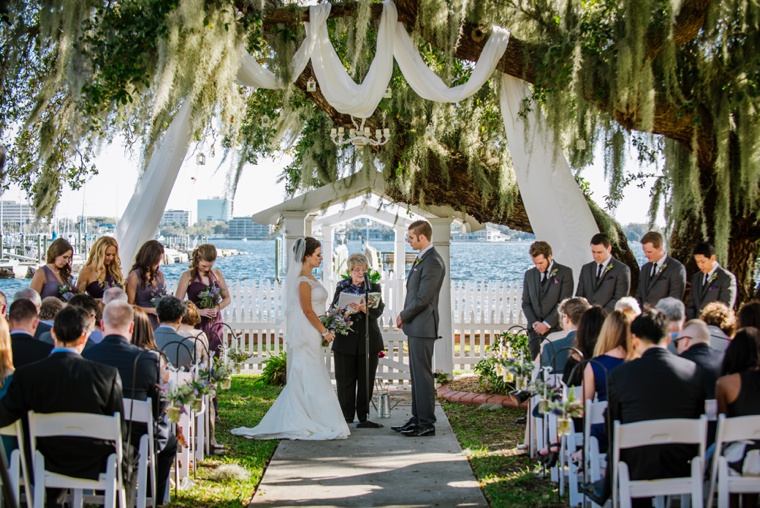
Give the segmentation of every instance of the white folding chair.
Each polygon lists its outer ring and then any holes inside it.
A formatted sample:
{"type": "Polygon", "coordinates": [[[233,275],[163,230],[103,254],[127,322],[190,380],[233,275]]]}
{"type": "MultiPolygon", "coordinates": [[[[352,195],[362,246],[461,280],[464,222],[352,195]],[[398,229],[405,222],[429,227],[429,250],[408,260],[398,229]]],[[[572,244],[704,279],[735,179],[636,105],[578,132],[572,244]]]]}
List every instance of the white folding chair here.
{"type": "Polygon", "coordinates": [[[136,504],[137,508],[144,508],[148,506],[156,506],[157,487],[156,470],[156,456],[154,434],[154,422],[151,397],[144,401],[125,398],[123,401],[125,420],[146,425],[147,433],[140,438],[139,444],[133,443],[138,446],[139,458],[137,473],[137,487],[136,504]],[[147,495],[147,484],[151,485],[152,496],[147,495]]]}
{"type": "MultiPolygon", "coordinates": [[[[601,424],[605,423],[605,413],[607,406],[607,402],[593,402],[588,398],[585,403],[584,422],[584,475],[587,482],[594,482],[601,479],[603,471],[605,467],[607,454],[600,452],[599,443],[597,438],[591,436],[591,426],[597,424],[601,424]]],[[[600,506],[592,502],[593,507],[600,506]]]]}
{"type": "Polygon", "coordinates": [[[712,507],[716,485],[718,494],[718,507],[727,508],[729,504],[730,493],[760,493],[760,478],[735,475],[731,475],[726,458],[722,456],[723,448],[727,443],[744,440],[760,440],[760,415],[726,418],[725,414],[719,414],[715,445],[707,508],[712,507]]]}
{"type": "Polygon", "coordinates": [[[33,499],[31,492],[29,471],[24,451],[24,434],[20,419],[12,424],[0,429],[0,435],[15,438],[17,443],[17,448],[11,452],[8,458],[8,471],[11,484],[11,489],[14,493],[14,497],[17,505],[21,505],[20,490],[20,486],[23,485],[26,498],[26,505],[32,505],[33,499]]]}
{"type": "Polygon", "coordinates": [[[631,498],[677,495],[691,495],[691,505],[695,508],[703,508],[703,490],[704,462],[707,434],[707,419],[704,415],[698,419],[668,419],[645,421],[625,424],[615,421],[613,443],[613,498],[623,508],[631,508],[631,498]],[[687,477],[644,480],[634,481],[630,479],[628,464],[620,460],[620,450],[624,449],[661,444],[698,444],[698,455],[691,460],[691,475],[687,477]]]}
{"type": "Polygon", "coordinates": [[[120,414],[116,413],[112,416],[83,413],[60,413],[40,414],[30,411],[28,415],[30,442],[33,453],[34,485],[34,508],[42,508],[45,504],[45,487],[72,489],[72,506],[81,508],[83,504],[83,490],[92,490],[105,491],[104,506],[115,508],[118,500],[121,508],[127,508],[121,469],[122,459],[122,439],[120,414]],[[104,473],[96,480],[77,478],[47,471],[45,467],[45,457],[36,449],[38,437],[63,437],[88,438],[114,442],[114,452],[108,456],[104,473]]]}

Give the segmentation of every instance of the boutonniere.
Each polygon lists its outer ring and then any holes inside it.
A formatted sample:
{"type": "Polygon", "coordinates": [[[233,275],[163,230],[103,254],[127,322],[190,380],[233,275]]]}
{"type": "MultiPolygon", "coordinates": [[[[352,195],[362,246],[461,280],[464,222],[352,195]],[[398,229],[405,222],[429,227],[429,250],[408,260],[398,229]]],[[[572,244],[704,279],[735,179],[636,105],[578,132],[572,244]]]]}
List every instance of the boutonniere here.
{"type": "Polygon", "coordinates": [[[549,277],[550,278],[554,278],[556,275],[559,269],[555,268],[550,272],[549,277]]]}
{"type": "Polygon", "coordinates": [[[613,267],[613,262],[610,262],[605,269],[603,273],[604,274],[605,274],[610,271],[613,267]]]}
{"type": "Polygon", "coordinates": [[[714,281],[717,277],[717,272],[713,272],[713,274],[708,278],[707,283],[708,285],[714,281]]]}

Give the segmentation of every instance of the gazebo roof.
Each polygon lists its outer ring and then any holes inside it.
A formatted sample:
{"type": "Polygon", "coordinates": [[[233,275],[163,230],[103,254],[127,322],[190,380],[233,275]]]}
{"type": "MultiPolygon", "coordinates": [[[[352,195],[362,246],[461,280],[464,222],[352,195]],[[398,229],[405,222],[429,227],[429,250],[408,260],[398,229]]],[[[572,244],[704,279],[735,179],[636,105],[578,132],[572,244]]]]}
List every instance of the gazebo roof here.
{"type": "MultiPolygon", "coordinates": [[[[392,201],[385,191],[385,184],[382,174],[378,171],[369,169],[361,171],[319,188],[313,189],[277,205],[256,213],[252,217],[253,221],[263,224],[277,224],[283,213],[292,212],[316,213],[333,205],[345,202],[355,197],[368,194],[392,201]]],[[[409,205],[409,210],[419,216],[427,219],[448,217],[463,224],[467,231],[477,231],[484,228],[485,224],[480,222],[468,214],[457,211],[447,206],[419,205],[409,205]]],[[[369,205],[363,210],[357,206],[341,212],[345,215],[333,223],[338,223],[360,217],[368,217],[390,225],[406,219],[383,210],[374,210],[369,205]]]]}

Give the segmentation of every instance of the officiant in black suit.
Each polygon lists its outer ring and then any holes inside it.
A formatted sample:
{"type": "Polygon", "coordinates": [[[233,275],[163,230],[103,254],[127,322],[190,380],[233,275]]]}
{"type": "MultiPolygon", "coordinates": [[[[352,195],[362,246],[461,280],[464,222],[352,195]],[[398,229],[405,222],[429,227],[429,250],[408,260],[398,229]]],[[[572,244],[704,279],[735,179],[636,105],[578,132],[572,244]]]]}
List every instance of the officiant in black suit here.
{"type": "Polygon", "coordinates": [[[614,258],[611,254],[612,247],[610,239],[606,234],[598,233],[591,238],[591,251],[594,261],[584,265],[581,270],[576,295],[586,298],[590,305],[599,305],[609,312],[614,310],[615,305],[620,298],[629,295],[631,282],[630,269],[622,262],[614,258]]]}
{"type": "MultiPolygon", "coordinates": [[[[384,347],[383,340],[378,321],[384,310],[384,304],[381,299],[376,307],[370,306],[368,314],[365,302],[348,304],[354,312],[351,316],[352,328],[346,335],[336,334],[332,347],[334,356],[335,374],[338,398],[346,423],[353,423],[355,414],[360,423],[365,423],[368,418],[370,401],[379,359],[378,354],[384,347]],[[369,378],[367,374],[367,351],[365,335],[367,315],[369,320],[369,378]]],[[[347,261],[350,277],[338,282],[331,306],[337,306],[342,293],[357,295],[365,295],[365,277],[369,280],[368,270],[369,264],[367,259],[363,254],[355,253],[350,256],[347,261]]],[[[370,283],[370,293],[380,293],[381,289],[378,283],[370,283]]]]}
{"type": "Polygon", "coordinates": [[[732,309],[736,301],[737,293],[736,277],[717,263],[714,245],[706,242],[701,242],[696,245],[693,252],[696,263],[699,270],[693,276],[691,280],[691,292],[686,308],[686,319],[696,319],[700,317],[703,309],[709,303],[717,301],[722,302],[732,309]]]}
{"type": "Polygon", "coordinates": [[[572,295],[574,285],[572,271],[569,267],[556,263],[553,259],[551,246],[547,242],[537,241],[530,245],[529,253],[535,266],[525,272],[523,284],[522,309],[528,323],[529,344],[531,355],[534,360],[539,353],[541,339],[551,332],[560,331],[561,327],[558,309],[559,303],[572,295]]]}
{"type": "Polygon", "coordinates": [[[646,305],[654,307],[662,298],[671,297],[682,301],[684,295],[687,276],[685,266],[677,260],[670,257],[664,250],[662,235],[658,232],[650,231],[641,238],[642,247],[648,262],[643,265],[640,274],[637,299],[642,308],[646,305]]]}
{"type": "Polygon", "coordinates": [[[438,337],[439,315],[438,311],[439,295],[446,272],[445,262],[432,245],[432,226],[426,221],[420,220],[412,223],[408,231],[408,240],[411,247],[419,253],[408,276],[406,285],[407,291],[404,306],[397,319],[397,328],[402,329],[408,340],[411,379],[412,383],[412,417],[406,424],[391,428],[405,435],[413,437],[435,435],[435,381],[432,369],[432,361],[435,341],[438,337]]]}

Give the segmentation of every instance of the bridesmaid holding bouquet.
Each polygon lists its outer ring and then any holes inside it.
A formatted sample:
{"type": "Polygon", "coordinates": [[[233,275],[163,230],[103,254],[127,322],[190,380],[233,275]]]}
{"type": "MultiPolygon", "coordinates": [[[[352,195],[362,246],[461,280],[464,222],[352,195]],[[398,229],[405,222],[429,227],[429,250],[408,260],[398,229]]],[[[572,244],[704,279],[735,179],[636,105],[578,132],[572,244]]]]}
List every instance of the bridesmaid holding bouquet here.
{"type": "Polygon", "coordinates": [[[216,246],[209,244],[201,244],[193,250],[190,268],[181,275],[177,288],[175,297],[183,300],[185,296],[197,306],[201,321],[196,328],[204,331],[209,341],[210,353],[215,353],[219,356],[222,343],[223,330],[221,310],[228,306],[232,301],[224,277],[220,271],[212,267],[217,257],[216,246]]]}
{"type": "Polygon", "coordinates": [[[124,284],[121,268],[121,263],[118,252],[118,244],[113,237],[102,236],[94,244],[85,265],[80,272],[77,284],[78,292],[84,292],[97,299],[102,299],[105,291],[113,286],[123,288],[124,284]]]}
{"type": "Polygon", "coordinates": [[[159,325],[155,306],[162,297],[167,295],[164,278],[164,274],[160,271],[160,264],[163,258],[164,246],[156,240],[149,240],[142,245],[135,256],[135,261],[127,278],[126,291],[129,303],[143,308],[148,315],[154,331],[159,325]]]}
{"type": "Polygon", "coordinates": [[[47,251],[46,260],[47,264],[43,266],[35,272],[29,287],[40,294],[41,299],[51,296],[66,300],[74,293],[71,264],[73,253],[73,249],[70,243],[61,237],[52,242],[47,251]]]}

